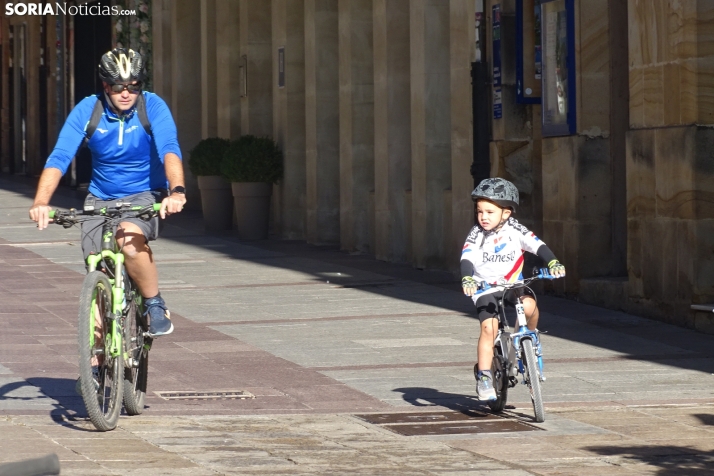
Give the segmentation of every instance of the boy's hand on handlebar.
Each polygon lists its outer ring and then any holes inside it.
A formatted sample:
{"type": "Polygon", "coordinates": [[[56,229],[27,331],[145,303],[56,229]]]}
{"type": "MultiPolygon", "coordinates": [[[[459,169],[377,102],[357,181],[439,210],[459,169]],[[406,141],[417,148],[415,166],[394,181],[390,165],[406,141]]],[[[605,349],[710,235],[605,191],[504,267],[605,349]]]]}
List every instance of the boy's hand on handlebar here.
{"type": "Polygon", "coordinates": [[[464,294],[468,296],[473,296],[476,292],[478,288],[478,282],[471,276],[466,276],[462,278],[462,286],[464,294]]]}
{"type": "Polygon", "coordinates": [[[161,204],[161,208],[159,212],[160,217],[163,219],[168,215],[181,212],[186,202],[185,195],[180,193],[174,193],[169,196],[163,199],[161,204]]]}
{"type": "Polygon", "coordinates": [[[553,260],[548,263],[548,269],[551,275],[555,277],[564,277],[566,273],[565,268],[558,260],[553,260]]]}
{"type": "Polygon", "coordinates": [[[49,205],[33,205],[29,211],[29,215],[31,220],[37,222],[37,226],[39,230],[41,230],[48,227],[49,221],[49,213],[52,209],[49,205]]]}

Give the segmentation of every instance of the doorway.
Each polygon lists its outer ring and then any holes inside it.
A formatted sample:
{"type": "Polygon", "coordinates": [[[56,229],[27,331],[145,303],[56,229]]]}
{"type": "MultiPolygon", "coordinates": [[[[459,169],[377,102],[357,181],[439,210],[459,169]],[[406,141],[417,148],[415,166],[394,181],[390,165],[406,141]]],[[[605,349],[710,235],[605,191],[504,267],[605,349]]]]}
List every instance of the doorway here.
{"type": "MultiPolygon", "coordinates": [[[[112,32],[111,17],[107,15],[90,16],[78,15],[73,17],[74,68],[71,72],[73,76],[75,105],[88,96],[101,92],[102,88],[101,82],[98,77],[98,65],[101,55],[112,49],[112,32]]],[[[85,146],[78,151],[75,161],[76,181],[73,180],[78,189],[85,189],[91,180],[92,170],[92,163],[91,154],[85,146]]],[[[87,4],[89,5],[101,3],[94,1],[87,4]]]]}
{"type": "Polygon", "coordinates": [[[11,30],[12,58],[12,92],[13,96],[11,100],[12,106],[12,156],[12,173],[21,174],[25,172],[26,154],[26,122],[27,100],[26,70],[27,64],[27,27],[25,23],[13,25],[11,30]]]}

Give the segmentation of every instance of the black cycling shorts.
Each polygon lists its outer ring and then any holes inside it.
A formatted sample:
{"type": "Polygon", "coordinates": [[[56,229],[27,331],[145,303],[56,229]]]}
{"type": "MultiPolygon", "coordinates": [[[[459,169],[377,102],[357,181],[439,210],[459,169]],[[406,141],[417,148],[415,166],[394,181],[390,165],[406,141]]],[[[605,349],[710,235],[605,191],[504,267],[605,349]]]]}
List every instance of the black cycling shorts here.
{"type": "MultiPolygon", "coordinates": [[[[98,217],[92,217],[81,223],[81,241],[82,249],[85,261],[89,255],[99,253],[101,249],[102,237],[102,229],[105,219],[98,217]]],[[[160,200],[161,197],[160,192],[143,192],[121,198],[104,201],[94,197],[96,200],[95,209],[112,206],[120,200],[125,203],[129,202],[134,206],[143,206],[153,204],[160,200]]],[[[127,218],[121,220],[137,225],[148,242],[157,239],[159,234],[159,218],[155,217],[147,221],[142,220],[133,216],[133,212],[127,212],[127,218]]],[[[94,196],[90,193],[87,198],[94,196]]]]}
{"type": "Polygon", "coordinates": [[[523,287],[504,291],[498,291],[482,295],[475,301],[477,315],[480,322],[483,322],[488,319],[493,318],[497,318],[499,312],[498,307],[498,300],[506,293],[504,301],[504,305],[515,307],[516,297],[520,298],[525,295],[535,298],[535,296],[529,287],[523,287]]]}

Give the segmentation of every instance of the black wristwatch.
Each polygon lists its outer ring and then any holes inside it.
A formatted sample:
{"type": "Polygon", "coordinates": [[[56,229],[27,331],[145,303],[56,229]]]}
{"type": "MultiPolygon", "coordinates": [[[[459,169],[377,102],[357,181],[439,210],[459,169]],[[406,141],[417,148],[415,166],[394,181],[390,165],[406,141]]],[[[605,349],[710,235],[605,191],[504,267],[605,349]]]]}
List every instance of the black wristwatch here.
{"type": "Polygon", "coordinates": [[[170,190],[170,194],[177,193],[184,194],[184,196],[186,192],[185,187],[181,186],[176,186],[170,190]]]}

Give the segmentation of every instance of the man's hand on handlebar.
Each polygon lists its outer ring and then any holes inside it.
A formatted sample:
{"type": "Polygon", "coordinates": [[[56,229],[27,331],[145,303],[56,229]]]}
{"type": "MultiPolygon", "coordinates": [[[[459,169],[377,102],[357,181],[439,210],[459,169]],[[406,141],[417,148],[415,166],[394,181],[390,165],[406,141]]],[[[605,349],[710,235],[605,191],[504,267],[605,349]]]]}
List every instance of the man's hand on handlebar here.
{"type": "Polygon", "coordinates": [[[163,219],[168,215],[181,212],[186,202],[185,194],[180,193],[174,193],[169,196],[163,199],[161,203],[161,208],[159,212],[160,217],[163,219]]]}
{"type": "Polygon", "coordinates": [[[33,204],[29,211],[30,218],[38,224],[37,226],[40,231],[48,227],[49,221],[49,212],[53,209],[47,205],[33,204]]]}

